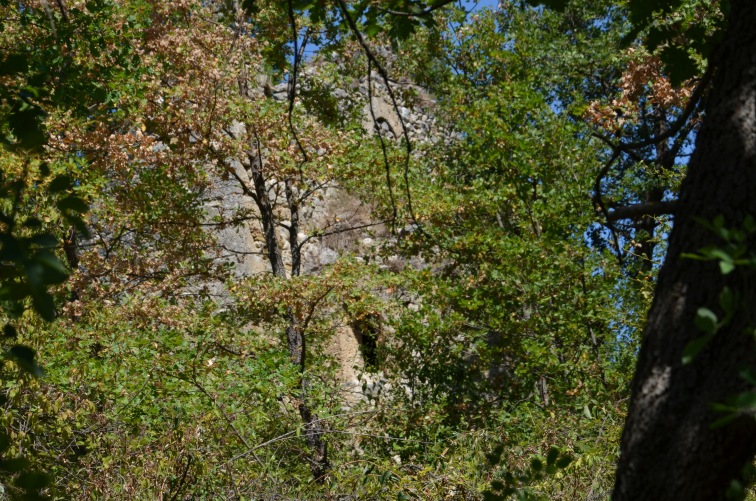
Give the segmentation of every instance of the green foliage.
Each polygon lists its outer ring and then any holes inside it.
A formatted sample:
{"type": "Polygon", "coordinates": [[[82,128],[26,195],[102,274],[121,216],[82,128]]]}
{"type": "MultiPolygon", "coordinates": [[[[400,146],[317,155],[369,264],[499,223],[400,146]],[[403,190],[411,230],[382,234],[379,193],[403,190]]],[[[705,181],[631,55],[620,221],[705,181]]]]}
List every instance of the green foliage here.
{"type": "Polygon", "coordinates": [[[62,222],[84,230],[82,216],[88,209],[88,205],[75,193],[71,180],[63,174],[48,181],[50,167],[42,163],[36,176],[29,172],[27,163],[19,177],[0,173],[0,198],[2,205],[0,216],[4,228],[0,236],[0,258],[4,264],[0,294],[0,302],[5,313],[16,319],[23,313],[27,300],[31,300],[32,308],[45,320],[52,321],[56,314],[54,300],[48,289],[52,286],[63,283],[70,272],[55,253],[60,241],[36,215],[18,218],[31,206],[54,202],[54,210],[62,222]],[[46,193],[39,194],[40,189],[29,186],[33,183],[45,187],[46,193]]]}
{"type": "Polygon", "coordinates": [[[725,0],[721,2],[711,2],[672,0],[660,1],[641,0],[628,2],[629,18],[634,28],[626,37],[628,44],[640,34],[644,34],[645,45],[650,52],[658,52],[668,72],[672,85],[677,86],[699,74],[702,65],[707,61],[712,50],[721,37],[725,24],[726,18],[725,14],[729,11],[729,2],[725,0]]]}
{"type": "MultiPolygon", "coordinates": [[[[44,147],[48,144],[47,118],[60,110],[91,113],[91,96],[97,97],[91,86],[97,82],[82,77],[74,60],[75,49],[72,43],[78,30],[92,23],[92,19],[82,19],[81,10],[73,9],[67,19],[56,28],[55,19],[38,9],[2,2],[4,21],[20,23],[0,35],[4,52],[0,74],[3,78],[0,88],[0,134],[3,144],[0,172],[0,302],[5,319],[27,323],[30,316],[23,313],[30,308],[46,321],[52,321],[58,314],[53,291],[69,277],[72,264],[64,265],[60,254],[62,226],[71,228],[72,234],[88,235],[83,218],[89,207],[63,162],[51,162],[44,147]],[[27,37],[20,44],[7,34],[20,31],[27,37]]],[[[48,499],[40,493],[52,484],[51,476],[36,469],[30,460],[20,455],[19,434],[3,431],[1,479],[9,496],[20,499],[48,499]]],[[[25,376],[13,375],[12,365],[31,375],[42,376],[42,370],[37,361],[37,353],[10,323],[6,323],[2,342],[3,360],[13,362],[11,366],[3,362],[3,380],[9,385],[24,382],[25,376]]],[[[10,412],[14,413],[26,408],[26,403],[11,399],[10,412]]],[[[87,3],[87,13],[94,13],[106,4],[96,1],[87,3]]],[[[109,78],[115,65],[100,66],[100,77],[109,78]]],[[[93,46],[92,55],[98,56],[93,46]]]]}
{"type": "MultiPolygon", "coordinates": [[[[718,263],[719,269],[723,276],[731,275],[737,269],[749,272],[756,268],[756,261],[749,245],[749,240],[756,231],[756,224],[752,216],[748,215],[743,221],[741,228],[728,228],[723,217],[719,216],[712,221],[698,221],[721,240],[721,244],[712,244],[701,249],[696,253],[681,253],[682,258],[705,262],[714,261],[718,263]]],[[[688,364],[692,362],[700,351],[706,347],[715,336],[716,332],[724,326],[730,324],[735,316],[739,314],[749,314],[739,298],[747,285],[742,283],[745,279],[741,278],[740,283],[732,287],[725,284],[719,294],[719,307],[723,313],[720,317],[708,307],[699,307],[696,313],[695,324],[705,335],[688,343],[683,352],[683,363],[688,364]]]]}
{"type": "MultiPolygon", "coordinates": [[[[392,40],[401,41],[407,40],[420,26],[431,29],[436,27],[436,18],[430,13],[435,10],[451,3],[447,0],[437,0],[426,2],[421,2],[414,0],[392,0],[378,4],[369,0],[363,0],[348,4],[348,15],[354,20],[359,20],[362,25],[361,30],[368,36],[373,37],[385,32],[392,40]]],[[[322,22],[331,11],[332,7],[328,3],[309,0],[291,1],[292,9],[306,12],[310,19],[316,22],[322,22]]],[[[346,21],[341,21],[345,24],[343,30],[348,30],[346,21]]]]}
{"type": "MultiPolygon", "coordinates": [[[[39,164],[38,170],[31,171],[32,160],[7,153],[2,162],[6,170],[0,174],[0,259],[3,268],[0,277],[0,301],[5,319],[17,322],[23,320],[25,310],[30,308],[45,320],[52,321],[56,316],[55,302],[51,289],[67,280],[70,271],[62,262],[57,253],[59,239],[52,228],[43,222],[45,212],[50,211],[68,225],[82,226],[82,213],[87,211],[87,205],[73,193],[73,187],[65,176],[58,176],[49,181],[50,169],[46,163],[39,164]],[[37,207],[37,212],[30,212],[30,207],[37,207]]],[[[32,466],[32,462],[22,455],[15,438],[0,430],[0,481],[7,483],[6,492],[15,499],[35,500],[48,499],[39,493],[52,483],[51,477],[32,466]]],[[[24,374],[40,377],[44,373],[37,361],[37,352],[20,338],[18,330],[10,321],[4,325],[2,341],[2,380],[8,382],[25,380],[24,374]],[[12,366],[21,370],[13,376],[12,366]]]]}
{"type": "MultiPolygon", "coordinates": [[[[353,116],[343,117],[329,89],[364,72],[364,55],[355,54],[344,13],[333,1],[245,2],[246,15],[232,10],[231,2],[172,4],[95,0],[64,12],[21,9],[4,2],[27,38],[3,34],[4,59],[0,109],[6,148],[0,195],[2,283],[9,360],[3,367],[2,479],[12,478],[21,493],[54,497],[208,499],[241,497],[442,499],[572,499],[609,493],[637,346],[651,296],[654,270],[640,276],[609,253],[589,197],[606,155],[582,117],[593,102],[612,103],[629,56],[621,51],[632,21],[647,28],[649,43],[685,75],[685,55],[663,33],[667,15],[692,34],[696,2],[660,5],[661,12],[608,2],[547,2],[556,12],[503,1],[499,10],[468,13],[446,1],[345,2],[348,14],[372,45],[393,45],[392,68],[413,78],[438,99],[433,111],[447,138],[414,147],[415,155],[365,136],[353,116]],[[285,182],[311,197],[333,185],[359,196],[389,228],[368,264],[347,254],[330,266],[304,276],[235,278],[207,227],[259,233],[256,213],[243,206],[231,216],[208,210],[208,190],[242,173],[229,168],[230,159],[248,160],[250,150],[264,158],[267,191],[279,202],[285,182]],[[264,67],[277,79],[290,69],[291,6],[297,30],[341,60],[303,90],[290,118],[287,105],[237,93],[264,67]],[[331,350],[334,334],[349,325],[376,331],[374,362],[356,382],[339,381],[340,363],[331,350]],[[322,424],[333,467],[325,483],[312,482],[302,408],[304,398],[322,424]],[[64,284],[75,265],[61,261],[60,229],[70,226],[96,234],[69,284],[64,284]],[[291,363],[286,344],[293,318],[307,342],[305,373],[291,363]],[[47,368],[43,381],[17,375],[16,366],[37,373],[41,363],[47,368]],[[306,152],[328,151],[304,162],[289,122],[306,152]],[[24,311],[30,307],[55,324],[41,323],[24,311]],[[357,398],[346,396],[348,383],[362,389],[357,398]],[[227,131],[239,122],[247,128],[242,134],[227,131]],[[220,301],[212,295],[221,289],[231,292],[220,301]]],[[[715,221],[714,228],[734,245],[700,251],[697,259],[716,260],[725,274],[751,262],[738,233],[715,221]]],[[[705,338],[684,353],[690,363],[738,305],[737,290],[724,289],[718,311],[701,308],[698,323],[705,338]]],[[[628,201],[653,185],[653,175],[633,175],[623,166],[606,191],[628,201]]],[[[330,229],[301,227],[311,240],[328,238],[330,229]]],[[[754,401],[744,397],[729,408],[750,413],[754,401]]],[[[275,216],[283,229],[290,225],[277,205],[275,216]]],[[[700,69],[703,50],[687,57],[700,69]]]]}

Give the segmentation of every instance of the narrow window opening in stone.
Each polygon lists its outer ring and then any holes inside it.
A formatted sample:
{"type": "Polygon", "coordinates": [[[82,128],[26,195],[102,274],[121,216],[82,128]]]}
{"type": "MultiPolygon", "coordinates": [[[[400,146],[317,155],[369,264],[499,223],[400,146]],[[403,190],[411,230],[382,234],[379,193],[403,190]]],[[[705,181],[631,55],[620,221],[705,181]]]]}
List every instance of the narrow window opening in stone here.
{"type": "Polygon", "coordinates": [[[368,371],[375,371],[379,370],[380,363],[379,350],[380,320],[377,315],[366,315],[365,317],[352,321],[352,328],[358,342],[364,363],[364,369],[368,371]]]}

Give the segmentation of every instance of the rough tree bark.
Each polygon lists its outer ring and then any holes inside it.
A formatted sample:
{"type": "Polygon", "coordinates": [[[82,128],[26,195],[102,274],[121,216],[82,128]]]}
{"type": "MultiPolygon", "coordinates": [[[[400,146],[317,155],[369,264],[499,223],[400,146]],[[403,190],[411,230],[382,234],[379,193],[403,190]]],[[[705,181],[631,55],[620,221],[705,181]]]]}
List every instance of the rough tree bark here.
{"type": "MultiPolygon", "coordinates": [[[[715,263],[682,258],[680,253],[697,251],[705,246],[722,244],[713,233],[700,224],[698,219],[711,221],[718,215],[724,215],[727,227],[739,227],[747,215],[756,216],[756,45],[756,3],[751,0],[732,0],[729,27],[719,48],[712,58],[716,74],[707,104],[705,117],[681,192],[674,228],[670,236],[668,257],[660,273],[654,301],[642,342],[627,420],[623,435],[613,500],[709,500],[724,499],[727,487],[756,453],[756,419],[743,415],[727,426],[712,429],[711,424],[723,416],[710,406],[744,391],[754,391],[738,373],[745,367],[756,367],[756,350],[752,336],[744,333],[747,327],[753,328],[744,314],[738,315],[718,332],[711,343],[688,366],[681,363],[683,347],[703,334],[695,327],[694,318],[698,307],[707,307],[719,313],[718,295],[725,285],[739,290],[741,305],[756,305],[754,287],[743,288],[743,270],[723,277],[715,263]]],[[[752,239],[748,243],[752,249],[756,241],[752,239]]]]}

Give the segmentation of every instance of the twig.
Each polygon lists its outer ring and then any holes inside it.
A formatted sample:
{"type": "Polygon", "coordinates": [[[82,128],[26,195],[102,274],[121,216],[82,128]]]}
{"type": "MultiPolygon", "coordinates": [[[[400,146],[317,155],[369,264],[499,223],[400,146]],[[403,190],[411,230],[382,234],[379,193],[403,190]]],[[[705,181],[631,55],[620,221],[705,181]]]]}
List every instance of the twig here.
{"type": "Polygon", "coordinates": [[[293,113],[296,95],[296,90],[299,65],[301,59],[309,37],[309,28],[305,33],[301,49],[298,44],[298,33],[292,0],[288,0],[288,15],[292,32],[294,55],[292,74],[289,82],[288,107],[288,120],[290,131],[303,157],[300,167],[300,173],[302,165],[310,160],[306,151],[301,143],[293,123],[293,113]]]}
{"type": "Polygon", "coordinates": [[[54,37],[57,38],[57,33],[55,24],[53,16],[48,4],[46,0],[41,0],[44,10],[48,17],[48,19],[50,26],[51,31],[54,37]]]}
{"type": "Polygon", "coordinates": [[[69,20],[67,12],[63,3],[63,0],[56,0],[56,2],[61,13],[62,18],[64,22],[68,22],[69,20]]]}
{"type": "Polygon", "coordinates": [[[606,219],[608,227],[612,233],[613,241],[619,262],[621,266],[623,265],[624,257],[617,235],[617,231],[611,220],[609,218],[609,214],[603,202],[601,190],[601,182],[608,172],[614,162],[620,156],[620,150],[615,147],[612,156],[605,164],[597,176],[594,185],[594,195],[592,198],[593,202],[598,206],[606,219]]]}
{"type": "MultiPolygon", "coordinates": [[[[369,67],[375,65],[386,86],[387,91],[402,128],[402,134],[404,138],[406,151],[403,174],[407,199],[407,204],[411,219],[421,233],[425,234],[416,218],[413,207],[411,192],[409,184],[409,164],[412,152],[412,146],[406,124],[400,113],[397,101],[391,86],[389,77],[387,72],[368,45],[349,12],[345,0],[338,0],[339,7],[352,32],[365,52],[366,56],[369,61],[369,67]]],[[[372,98],[371,100],[371,113],[375,121],[374,113],[372,111],[372,98]]],[[[369,71],[368,77],[370,85],[371,75],[369,71]]],[[[397,209],[393,206],[395,213],[397,209]]]]}
{"type": "MultiPolygon", "coordinates": [[[[397,207],[393,191],[393,189],[390,168],[385,141],[385,140],[379,128],[378,135],[384,163],[386,175],[386,179],[392,211],[392,228],[396,224],[397,216],[397,207]]],[[[368,65],[367,80],[369,108],[373,124],[377,125],[377,120],[374,109],[372,92],[373,90],[371,74],[372,76],[372,60],[368,59],[368,65]]]]}

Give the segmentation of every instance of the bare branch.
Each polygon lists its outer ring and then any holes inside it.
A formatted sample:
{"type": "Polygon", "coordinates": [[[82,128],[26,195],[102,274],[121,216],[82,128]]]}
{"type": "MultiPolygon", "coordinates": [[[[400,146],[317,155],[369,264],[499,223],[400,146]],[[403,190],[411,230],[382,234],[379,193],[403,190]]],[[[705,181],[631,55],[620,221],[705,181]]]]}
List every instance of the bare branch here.
{"type": "Polygon", "coordinates": [[[607,221],[607,226],[611,231],[614,245],[620,265],[623,265],[624,255],[620,246],[616,228],[609,218],[609,214],[603,201],[601,189],[601,183],[614,162],[616,161],[620,154],[620,150],[615,147],[612,156],[605,164],[597,176],[594,185],[594,193],[592,200],[596,206],[600,209],[607,221]]]}
{"type": "MultiPolygon", "coordinates": [[[[345,0],[338,0],[338,4],[343,15],[353,33],[362,47],[369,62],[369,70],[371,65],[375,65],[384,82],[393,107],[399,119],[402,129],[402,135],[405,141],[405,157],[403,175],[405,186],[405,192],[407,199],[407,206],[410,213],[410,217],[420,232],[425,234],[415,215],[409,183],[409,167],[412,151],[412,144],[409,137],[407,126],[399,111],[399,107],[394,93],[390,84],[390,80],[387,72],[375,55],[359,30],[354,20],[350,14],[345,0]]],[[[372,98],[370,98],[371,113],[375,122],[375,118],[372,107],[372,98]]],[[[370,80],[371,76],[369,71],[368,76],[368,89],[370,89],[370,80]]],[[[392,207],[396,217],[396,206],[392,207]]],[[[388,176],[389,167],[387,163],[386,167],[388,176]]],[[[385,152],[382,137],[381,144],[385,152]]]]}
{"type": "Polygon", "coordinates": [[[299,68],[310,33],[309,27],[305,32],[301,47],[299,46],[298,31],[292,1],[287,2],[288,10],[288,15],[292,34],[293,50],[294,56],[292,72],[289,83],[288,104],[288,120],[290,131],[302,155],[302,161],[299,165],[301,173],[301,166],[309,161],[309,157],[299,138],[293,123],[293,112],[296,98],[297,84],[299,68]]]}
{"type": "Polygon", "coordinates": [[[67,11],[63,2],[63,0],[56,0],[61,16],[64,22],[69,22],[69,19],[67,11]]]}

